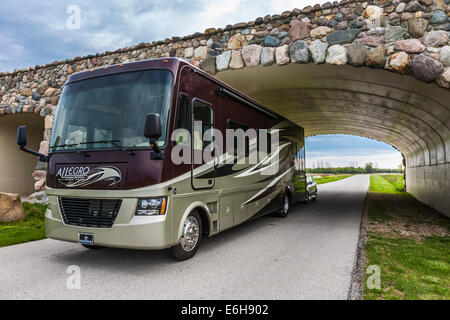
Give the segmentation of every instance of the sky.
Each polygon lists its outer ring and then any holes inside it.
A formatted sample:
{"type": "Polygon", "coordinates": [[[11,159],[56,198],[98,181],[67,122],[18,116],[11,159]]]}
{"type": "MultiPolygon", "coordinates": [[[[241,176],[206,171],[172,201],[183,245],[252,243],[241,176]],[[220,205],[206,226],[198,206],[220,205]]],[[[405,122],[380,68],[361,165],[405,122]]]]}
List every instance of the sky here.
{"type": "Polygon", "coordinates": [[[327,1],[321,0],[171,0],[13,0],[3,0],[0,12],[0,71],[9,71],[34,65],[47,63],[68,58],[112,50],[145,42],[202,32],[209,27],[223,28],[228,24],[251,21],[258,17],[312,5],[327,1]],[[67,22],[72,20],[73,12],[70,8],[75,5],[80,9],[80,28],[68,28],[67,22]]]}
{"type": "MultiPolygon", "coordinates": [[[[70,58],[112,50],[145,42],[202,32],[209,27],[222,28],[229,24],[250,21],[268,14],[278,14],[285,11],[325,2],[325,0],[149,0],[15,0],[3,1],[0,12],[0,71],[8,71],[70,58]]],[[[308,163],[310,167],[318,161],[328,162],[331,166],[345,166],[356,163],[361,165],[369,161],[376,162],[380,168],[396,168],[401,161],[401,155],[390,146],[377,141],[357,137],[336,135],[312,137],[307,140],[308,163]]]]}
{"type": "Polygon", "coordinates": [[[346,135],[323,135],[306,138],[306,163],[308,168],[317,168],[320,162],[322,167],[344,167],[349,166],[364,167],[365,163],[372,162],[378,168],[391,168],[396,169],[402,162],[402,158],[401,153],[389,145],[375,140],[361,137],[346,135]]]}

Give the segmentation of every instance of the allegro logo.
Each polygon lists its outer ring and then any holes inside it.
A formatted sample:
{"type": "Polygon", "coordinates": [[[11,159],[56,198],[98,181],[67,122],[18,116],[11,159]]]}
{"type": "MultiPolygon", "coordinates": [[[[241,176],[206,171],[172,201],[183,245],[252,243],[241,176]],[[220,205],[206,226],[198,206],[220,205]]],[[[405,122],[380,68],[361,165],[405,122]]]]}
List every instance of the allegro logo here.
{"type": "Polygon", "coordinates": [[[77,178],[86,176],[90,172],[90,168],[88,167],[63,167],[65,168],[60,168],[57,173],[56,176],[62,178],[77,178]]]}
{"type": "Polygon", "coordinates": [[[64,167],[59,169],[56,175],[59,182],[67,187],[82,187],[90,185],[95,183],[102,182],[109,182],[108,186],[112,186],[118,184],[121,180],[121,172],[118,168],[111,166],[106,167],[100,167],[92,169],[88,167],[64,167]]]}

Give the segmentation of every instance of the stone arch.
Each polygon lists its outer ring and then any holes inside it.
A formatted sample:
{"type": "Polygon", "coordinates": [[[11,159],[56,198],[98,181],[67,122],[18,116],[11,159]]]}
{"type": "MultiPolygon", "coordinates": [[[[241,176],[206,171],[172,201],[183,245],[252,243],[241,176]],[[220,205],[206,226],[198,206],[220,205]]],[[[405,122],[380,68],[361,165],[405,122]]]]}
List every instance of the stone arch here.
{"type": "Polygon", "coordinates": [[[375,139],[392,145],[405,156],[407,167],[407,189],[420,200],[447,214],[450,214],[450,202],[446,196],[450,191],[450,104],[450,91],[435,84],[425,83],[411,76],[406,76],[387,71],[367,68],[354,68],[348,65],[314,64],[291,64],[283,66],[272,65],[268,67],[260,66],[219,72],[215,75],[222,80],[272,109],[303,126],[307,136],[326,134],[351,134],[375,139]],[[431,186],[432,191],[423,187],[424,183],[431,186]]]}

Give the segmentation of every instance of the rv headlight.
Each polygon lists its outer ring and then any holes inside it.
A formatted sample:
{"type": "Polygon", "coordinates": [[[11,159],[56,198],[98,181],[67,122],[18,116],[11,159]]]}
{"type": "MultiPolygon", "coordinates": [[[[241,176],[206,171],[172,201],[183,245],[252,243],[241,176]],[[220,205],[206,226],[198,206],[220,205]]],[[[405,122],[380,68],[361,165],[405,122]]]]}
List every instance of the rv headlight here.
{"type": "Polygon", "coordinates": [[[164,215],[166,211],[167,198],[156,198],[154,199],[139,199],[135,214],[137,216],[145,216],[164,215]]]}

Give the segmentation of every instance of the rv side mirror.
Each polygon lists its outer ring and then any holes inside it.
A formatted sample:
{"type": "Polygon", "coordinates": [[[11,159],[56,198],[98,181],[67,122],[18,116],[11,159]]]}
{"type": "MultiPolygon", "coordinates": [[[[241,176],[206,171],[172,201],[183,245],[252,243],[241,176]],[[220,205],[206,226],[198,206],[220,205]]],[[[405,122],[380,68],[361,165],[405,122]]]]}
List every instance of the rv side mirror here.
{"type": "Polygon", "coordinates": [[[39,157],[39,161],[45,162],[49,162],[49,157],[36,151],[28,149],[25,147],[27,143],[26,130],[26,126],[21,126],[18,128],[17,135],[17,143],[19,146],[21,151],[32,154],[33,155],[39,157]]]}
{"type": "Polygon", "coordinates": [[[27,142],[26,130],[26,126],[21,126],[18,128],[17,135],[17,144],[20,146],[26,146],[27,142]]]}
{"type": "Polygon", "coordinates": [[[144,134],[144,136],[150,140],[150,144],[152,148],[155,152],[159,154],[160,150],[156,142],[157,138],[161,137],[162,132],[160,115],[155,113],[150,113],[152,114],[147,114],[145,121],[144,134]]]}
{"type": "Polygon", "coordinates": [[[147,138],[152,139],[156,139],[160,137],[162,133],[160,115],[155,113],[150,113],[152,114],[147,114],[145,122],[144,135],[147,138]]]}

